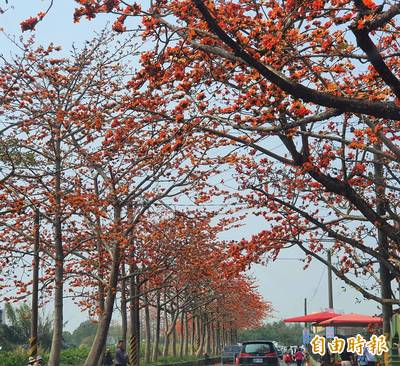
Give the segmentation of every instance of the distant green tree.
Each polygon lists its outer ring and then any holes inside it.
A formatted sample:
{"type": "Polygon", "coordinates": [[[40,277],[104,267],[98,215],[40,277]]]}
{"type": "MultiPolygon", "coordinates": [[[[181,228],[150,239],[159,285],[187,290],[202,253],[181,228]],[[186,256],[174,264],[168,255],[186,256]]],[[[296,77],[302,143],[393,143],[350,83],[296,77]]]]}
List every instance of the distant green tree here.
{"type": "MultiPolygon", "coordinates": [[[[73,332],[71,336],[67,335],[64,339],[65,343],[79,347],[87,347],[91,345],[93,341],[97,328],[97,323],[92,320],[86,320],[79,325],[73,332]]],[[[120,339],[122,336],[122,329],[121,325],[117,322],[113,322],[109,329],[108,336],[109,336],[116,340],[120,339]]]]}
{"type": "Polygon", "coordinates": [[[63,339],[63,341],[65,348],[73,348],[78,346],[78,344],[76,344],[74,340],[73,335],[72,333],[68,331],[64,331],[62,335],[63,339]]]}
{"type": "Polygon", "coordinates": [[[1,350],[4,351],[10,351],[14,350],[17,345],[19,345],[21,340],[19,335],[16,332],[14,328],[9,326],[5,324],[0,324],[0,342],[1,350]]]}
{"type": "Polygon", "coordinates": [[[93,343],[95,335],[91,335],[82,339],[80,343],[79,347],[84,348],[90,348],[93,343]]]}
{"type": "Polygon", "coordinates": [[[282,321],[272,323],[268,323],[261,327],[260,328],[243,330],[239,331],[238,335],[239,337],[239,341],[262,340],[265,339],[278,342],[283,345],[287,346],[294,345],[300,345],[302,342],[302,331],[303,327],[298,324],[292,324],[288,325],[282,321]]]}
{"type": "MultiPolygon", "coordinates": [[[[8,320],[8,324],[3,324],[0,328],[0,343],[4,348],[11,349],[21,345],[27,345],[30,337],[31,327],[31,307],[27,304],[23,304],[18,307],[14,308],[10,304],[6,304],[5,307],[6,316],[8,320]]],[[[39,319],[38,330],[39,346],[46,350],[50,349],[52,332],[52,320],[47,316],[41,316],[39,319]]]]}
{"type": "Polygon", "coordinates": [[[73,331],[72,336],[72,343],[77,346],[81,346],[83,340],[92,337],[96,334],[97,326],[95,322],[91,320],[88,320],[83,322],[73,331]]]}
{"type": "Polygon", "coordinates": [[[122,326],[121,324],[117,322],[113,322],[109,329],[108,336],[116,340],[118,340],[122,338],[122,326]]]}

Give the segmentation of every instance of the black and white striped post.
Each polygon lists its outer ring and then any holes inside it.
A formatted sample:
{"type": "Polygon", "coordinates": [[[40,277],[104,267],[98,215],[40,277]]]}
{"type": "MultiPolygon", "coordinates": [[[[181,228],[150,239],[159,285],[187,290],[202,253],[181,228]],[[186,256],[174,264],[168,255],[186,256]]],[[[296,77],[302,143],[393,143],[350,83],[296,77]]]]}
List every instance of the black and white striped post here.
{"type": "Polygon", "coordinates": [[[135,335],[131,335],[129,341],[129,352],[128,356],[129,360],[129,365],[132,366],[138,366],[139,364],[139,357],[138,343],[135,335]]]}

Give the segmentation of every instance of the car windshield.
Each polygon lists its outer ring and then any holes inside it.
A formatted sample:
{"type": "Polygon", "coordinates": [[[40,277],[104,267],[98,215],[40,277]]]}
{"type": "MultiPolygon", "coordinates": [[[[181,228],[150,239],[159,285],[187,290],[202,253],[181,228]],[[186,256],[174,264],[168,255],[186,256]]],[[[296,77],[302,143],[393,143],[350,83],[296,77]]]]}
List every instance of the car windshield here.
{"type": "Polygon", "coordinates": [[[224,352],[239,352],[241,348],[242,347],[238,346],[232,345],[234,346],[225,346],[224,348],[224,352]]]}
{"type": "Polygon", "coordinates": [[[272,347],[271,344],[267,343],[248,343],[250,344],[245,344],[244,347],[243,352],[246,353],[251,354],[264,353],[268,353],[272,351],[272,347]]]}

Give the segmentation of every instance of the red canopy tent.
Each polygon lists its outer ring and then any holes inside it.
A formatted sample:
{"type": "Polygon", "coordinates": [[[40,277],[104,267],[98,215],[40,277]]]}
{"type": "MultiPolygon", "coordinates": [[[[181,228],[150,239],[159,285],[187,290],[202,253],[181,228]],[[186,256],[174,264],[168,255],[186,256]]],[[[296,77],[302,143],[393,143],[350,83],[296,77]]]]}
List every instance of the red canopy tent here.
{"type": "Polygon", "coordinates": [[[285,324],[286,323],[291,322],[298,322],[313,323],[320,322],[331,319],[332,318],[337,317],[341,315],[333,312],[325,311],[326,312],[322,312],[312,313],[307,315],[295,317],[284,319],[285,324]]]}
{"type": "Polygon", "coordinates": [[[341,315],[319,322],[318,326],[365,326],[369,324],[380,324],[384,320],[380,317],[374,317],[361,314],[351,313],[347,314],[341,315]]]}

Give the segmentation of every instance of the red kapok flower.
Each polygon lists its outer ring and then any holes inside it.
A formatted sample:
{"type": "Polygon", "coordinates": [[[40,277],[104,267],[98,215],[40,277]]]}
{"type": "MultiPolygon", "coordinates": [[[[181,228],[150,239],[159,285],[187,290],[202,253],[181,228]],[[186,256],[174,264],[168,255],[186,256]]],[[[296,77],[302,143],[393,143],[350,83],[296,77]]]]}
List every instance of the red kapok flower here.
{"type": "Polygon", "coordinates": [[[31,17],[25,20],[20,23],[21,29],[23,32],[26,31],[30,30],[34,30],[35,27],[39,20],[37,17],[31,17]]]}

